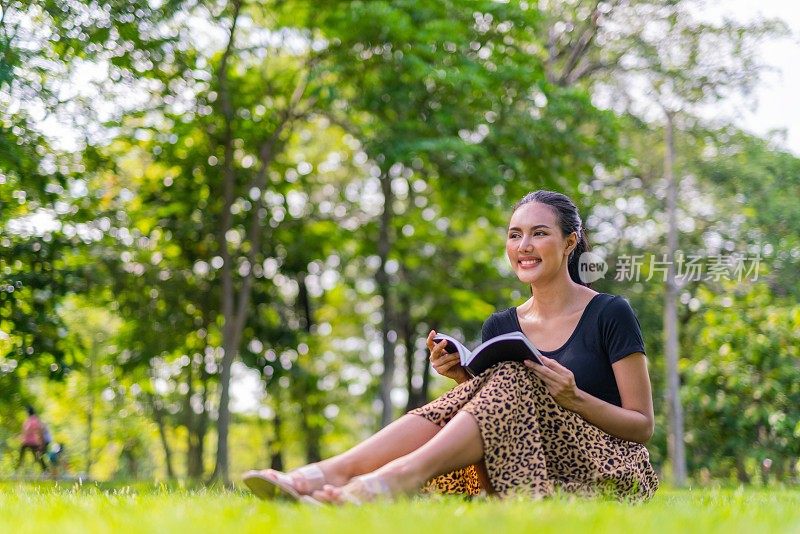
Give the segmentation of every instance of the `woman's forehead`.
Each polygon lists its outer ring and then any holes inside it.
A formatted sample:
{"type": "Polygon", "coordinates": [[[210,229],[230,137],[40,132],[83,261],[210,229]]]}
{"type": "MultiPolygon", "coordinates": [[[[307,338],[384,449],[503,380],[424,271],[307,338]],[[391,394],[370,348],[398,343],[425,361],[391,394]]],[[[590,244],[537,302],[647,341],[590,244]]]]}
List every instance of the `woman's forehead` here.
{"type": "Polygon", "coordinates": [[[520,228],[529,228],[534,226],[543,225],[553,228],[557,226],[556,216],[553,209],[548,205],[538,202],[531,202],[521,206],[513,213],[509,223],[509,228],[515,227],[520,228]]]}

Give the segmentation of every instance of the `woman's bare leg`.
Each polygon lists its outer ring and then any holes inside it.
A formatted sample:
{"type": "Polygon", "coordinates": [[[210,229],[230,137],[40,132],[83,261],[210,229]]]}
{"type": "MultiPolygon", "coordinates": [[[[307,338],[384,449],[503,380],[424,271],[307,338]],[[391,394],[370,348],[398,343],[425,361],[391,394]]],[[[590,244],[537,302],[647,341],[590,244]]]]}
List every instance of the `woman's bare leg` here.
{"type": "MultiPolygon", "coordinates": [[[[420,416],[406,414],[367,439],[345,452],[317,463],[324,474],[327,482],[335,486],[343,485],[355,476],[371,472],[400,457],[406,455],[424,445],[442,429],[437,425],[420,416]]],[[[304,477],[298,476],[293,480],[298,492],[305,493],[310,490],[304,477]]]]}
{"type": "MultiPolygon", "coordinates": [[[[483,444],[478,425],[473,416],[465,412],[459,412],[447,425],[422,445],[374,470],[386,483],[393,494],[415,492],[429,479],[480,462],[483,458],[483,444]]],[[[322,500],[337,501],[341,496],[340,488],[327,486],[323,491],[314,492],[314,496],[322,500]]]]}

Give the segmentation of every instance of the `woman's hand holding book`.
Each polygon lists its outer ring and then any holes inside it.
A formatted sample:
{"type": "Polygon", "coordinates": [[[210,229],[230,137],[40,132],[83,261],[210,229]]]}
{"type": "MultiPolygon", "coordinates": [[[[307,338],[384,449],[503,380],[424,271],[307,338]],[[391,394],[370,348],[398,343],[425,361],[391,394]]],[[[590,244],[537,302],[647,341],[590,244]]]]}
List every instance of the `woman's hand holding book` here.
{"type": "Polygon", "coordinates": [[[531,361],[525,361],[524,364],[532,370],[545,384],[554,400],[561,406],[572,411],[577,411],[582,399],[582,391],[577,387],[573,372],[553,359],[542,356],[541,359],[544,365],[538,365],[531,361]]]}
{"type": "Polygon", "coordinates": [[[464,367],[460,364],[460,357],[458,353],[446,353],[445,348],[448,340],[444,340],[437,344],[433,339],[437,332],[432,329],[427,338],[426,342],[430,352],[429,359],[434,369],[438,374],[454,380],[459,384],[470,379],[470,376],[464,367]]]}

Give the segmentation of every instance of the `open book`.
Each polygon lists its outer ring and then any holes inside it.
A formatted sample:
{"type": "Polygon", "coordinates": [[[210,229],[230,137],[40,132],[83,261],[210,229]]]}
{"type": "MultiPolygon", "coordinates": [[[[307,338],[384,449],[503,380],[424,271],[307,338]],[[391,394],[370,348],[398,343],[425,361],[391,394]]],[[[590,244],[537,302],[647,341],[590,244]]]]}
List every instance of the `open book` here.
{"type": "Polygon", "coordinates": [[[472,376],[476,376],[495,364],[504,361],[517,361],[530,360],[542,366],[541,353],[522,332],[516,331],[491,338],[471,351],[457,340],[444,334],[437,334],[433,339],[438,343],[444,340],[448,341],[444,352],[459,354],[461,364],[472,376]]]}

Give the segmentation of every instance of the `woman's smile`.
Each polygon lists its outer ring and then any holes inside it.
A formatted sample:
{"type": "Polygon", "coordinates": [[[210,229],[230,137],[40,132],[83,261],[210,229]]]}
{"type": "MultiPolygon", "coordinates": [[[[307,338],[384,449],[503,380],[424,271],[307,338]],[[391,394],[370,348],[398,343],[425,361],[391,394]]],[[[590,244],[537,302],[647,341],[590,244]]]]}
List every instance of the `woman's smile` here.
{"type": "Polygon", "coordinates": [[[541,258],[520,258],[518,261],[518,265],[523,269],[532,269],[538,266],[541,262],[541,258]]]}

